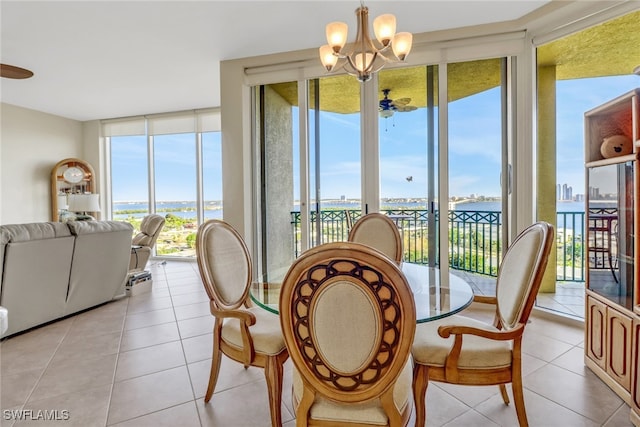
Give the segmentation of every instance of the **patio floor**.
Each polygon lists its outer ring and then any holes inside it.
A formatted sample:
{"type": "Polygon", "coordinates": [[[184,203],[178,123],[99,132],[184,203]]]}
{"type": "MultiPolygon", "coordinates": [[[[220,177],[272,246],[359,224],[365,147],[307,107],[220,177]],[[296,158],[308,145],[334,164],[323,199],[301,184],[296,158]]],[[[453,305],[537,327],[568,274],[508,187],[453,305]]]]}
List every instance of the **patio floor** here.
{"type": "MultiPolygon", "coordinates": [[[[537,298],[535,307],[560,313],[575,318],[584,319],[585,311],[584,303],[585,297],[584,282],[556,282],[556,293],[539,293],[537,298]]],[[[451,269],[451,273],[462,278],[471,285],[475,294],[484,295],[494,295],[496,278],[484,275],[475,274],[451,269]]]]}

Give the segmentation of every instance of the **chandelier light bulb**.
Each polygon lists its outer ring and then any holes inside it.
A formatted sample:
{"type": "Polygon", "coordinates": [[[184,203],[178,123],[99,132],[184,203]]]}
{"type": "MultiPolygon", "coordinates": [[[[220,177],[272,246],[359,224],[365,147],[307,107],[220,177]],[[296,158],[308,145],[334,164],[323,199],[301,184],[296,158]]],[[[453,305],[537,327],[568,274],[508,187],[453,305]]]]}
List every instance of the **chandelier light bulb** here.
{"type": "Polygon", "coordinates": [[[392,43],[392,47],[394,54],[400,61],[404,61],[406,57],[409,53],[411,49],[412,45],[412,34],[408,32],[401,32],[396,34],[392,43]]]}
{"type": "Polygon", "coordinates": [[[376,37],[379,43],[385,47],[389,45],[395,34],[396,30],[396,19],[394,15],[390,14],[379,15],[373,22],[374,32],[376,37]]]}
{"type": "Polygon", "coordinates": [[[374,58],[374,54],[370,52],[366,52],[364,55],[361,53],[356,54],[354,60],[354,65],[357,70],[362,73],[370,69],[374,58]],[[364,61],[363,59],[364,56],[364,61]]]}
{"type": "Polygon", "coordinates": [[[330,72],[336,64],[338,60],[338,56],[334,54],[333,48],[329,45],[323,45],[319,50],[321,61],[324,67],[330,72]]]}
{"type": "Polygon", "coordinates": [[[326,35],[329,46],[331,46],[334,52],[339,53],[346,43],[348,32],[348,27],[346,23],[340,22],[333,22],[326,25],[326,35]]]}

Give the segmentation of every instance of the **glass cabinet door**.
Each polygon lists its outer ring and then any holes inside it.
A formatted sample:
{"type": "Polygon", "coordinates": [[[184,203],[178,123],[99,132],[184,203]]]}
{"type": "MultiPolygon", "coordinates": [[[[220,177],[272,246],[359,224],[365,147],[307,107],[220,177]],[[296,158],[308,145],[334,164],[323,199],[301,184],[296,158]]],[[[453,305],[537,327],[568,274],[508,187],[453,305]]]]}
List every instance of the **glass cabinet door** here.
{"type": "Polygon", "coordinates": [[[634,244],[633,173],[634,161],[592,167],[588,168],[587,225],[588,289],[628,309],[632,309],[634,280],[633,274],[634,262],[634,244]]]}

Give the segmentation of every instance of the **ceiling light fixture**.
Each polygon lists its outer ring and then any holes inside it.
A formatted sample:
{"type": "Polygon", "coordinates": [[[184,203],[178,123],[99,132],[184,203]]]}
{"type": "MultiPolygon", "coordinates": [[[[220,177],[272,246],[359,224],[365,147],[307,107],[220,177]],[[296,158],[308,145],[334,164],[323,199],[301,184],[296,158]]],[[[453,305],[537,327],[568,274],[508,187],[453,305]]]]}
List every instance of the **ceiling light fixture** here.
{"type": "Polygon", "coordinates": [[[348,30],[347,24],[342,22],[331,22],[326,27],[326,33],[328,44],[320,47],[319,52],[323,66],[330,72],[336,69],[343,68],[348,73],[357,77],[359,81],[364,82],[369,80],[372,74],[378,71],[388,62],[403,62],[410,51],[412,44],[412,34],[408,32],[401,32],[396,34],[396,19],[394,15],[388,14],[380,15],[373,21],[374,33],[378,43],[374,42],[369,35],[368,9],[361,1],[361,6],[355,12],[357,19],[357,29],[356,40],[345,48],[348,30]],[[387,51],[392,50],[392,55],[387,51]]]}

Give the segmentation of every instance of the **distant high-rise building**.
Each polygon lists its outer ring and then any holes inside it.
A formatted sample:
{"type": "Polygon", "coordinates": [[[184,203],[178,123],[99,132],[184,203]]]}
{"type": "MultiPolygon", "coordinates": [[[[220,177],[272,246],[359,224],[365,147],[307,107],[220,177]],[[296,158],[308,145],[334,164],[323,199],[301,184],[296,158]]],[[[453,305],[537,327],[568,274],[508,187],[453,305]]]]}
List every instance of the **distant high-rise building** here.
{"type": "Polygon", "coordinates": [[[573,200],[573,194],[572,187],[565,183],[561,185],[557,184],[556,190],[557,194],[557,200],[562,201],[569,201],[573,200]]]}

